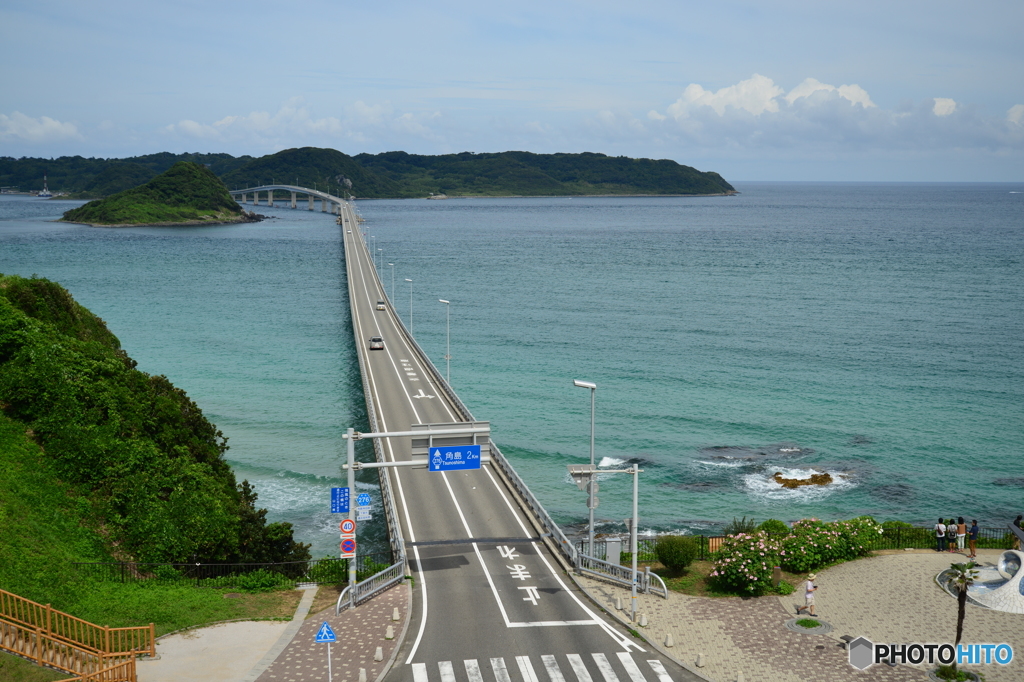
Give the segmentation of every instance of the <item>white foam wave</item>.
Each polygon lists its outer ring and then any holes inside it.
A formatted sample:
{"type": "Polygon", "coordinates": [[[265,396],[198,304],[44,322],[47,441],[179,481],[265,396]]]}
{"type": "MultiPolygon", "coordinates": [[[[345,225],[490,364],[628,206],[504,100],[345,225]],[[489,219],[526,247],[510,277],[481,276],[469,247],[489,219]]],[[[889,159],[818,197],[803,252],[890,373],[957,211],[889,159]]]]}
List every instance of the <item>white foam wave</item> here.
{"type": "Polygon", "coordinates": [[[713,461],[697,460],[697,463],[709,466],[728,468],[739,468],[748,465],[749,462],[741,460],[717,460],[713,461]]]}
{"type": "Polygon", "coordinates": [[[598,467],[606,468],[620,465],[625,464],[628,460],[611,457],[603,457],[598,464],[598,467]]]}
{"type": "MultiPolygon", "coordinates": [[[[770,475],[764,472],[745,475],[742,477],[745,488],[752,496],[764,500],[817,501],[838,491],[852,488],[856,485],[849,476],[839,471],[829,470],[823,473],[828,473],[833,477],[833,482],[824,486],[818,485],[811,485],[794,488],[786,488],[772,479],[770,475]]],[[[779,472],[784,478],[807,479],[812,475],[824,472],[813,469],[799,469],[781,467],[772,469],[772,474],[779,472]]]]}

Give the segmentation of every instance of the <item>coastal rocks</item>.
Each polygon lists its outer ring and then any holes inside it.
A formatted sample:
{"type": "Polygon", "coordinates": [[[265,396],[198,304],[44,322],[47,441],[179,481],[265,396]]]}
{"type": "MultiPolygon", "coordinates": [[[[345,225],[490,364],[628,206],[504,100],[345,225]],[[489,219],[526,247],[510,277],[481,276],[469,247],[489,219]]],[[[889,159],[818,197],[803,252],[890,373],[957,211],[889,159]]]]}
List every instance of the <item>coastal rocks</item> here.
{"type": "Polygon", "coordinates": [[[829,473],[813,474],[807,479],[785,478],[779,471],[771,478],[785,488],[797,488],[801,486],[814,485],[824,486],[833,482],[833,478],[829,473]]]}
{"type": "Polygon", "coordinates": [[[241,213],[244,222],[260,222],[268,218],[267,216],[257,213],[253,211],[247,211],[243,209],[241,213]]]}

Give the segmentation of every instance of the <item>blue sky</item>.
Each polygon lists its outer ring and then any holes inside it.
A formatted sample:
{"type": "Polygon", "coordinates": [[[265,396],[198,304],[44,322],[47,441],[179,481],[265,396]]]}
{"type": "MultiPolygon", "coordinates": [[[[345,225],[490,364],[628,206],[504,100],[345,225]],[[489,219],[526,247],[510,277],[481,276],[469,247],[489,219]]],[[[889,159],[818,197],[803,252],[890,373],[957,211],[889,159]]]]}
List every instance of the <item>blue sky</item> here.
{"type": "Polygon", "coordinates": [[[428,154],[468,151],[603,152],[608,154],[669,159],[744,180],[1024,181],[1024,2],[1011,1],[791,2],[787,1],[647,2],[563,1],[480,2],[308,1],[301,3],[209,1],[3,1],[0,13],[0,155],[121,157],[167,150],[260,155],[302,145],[331,147],[350,154],[396,150],[428,154]]]}

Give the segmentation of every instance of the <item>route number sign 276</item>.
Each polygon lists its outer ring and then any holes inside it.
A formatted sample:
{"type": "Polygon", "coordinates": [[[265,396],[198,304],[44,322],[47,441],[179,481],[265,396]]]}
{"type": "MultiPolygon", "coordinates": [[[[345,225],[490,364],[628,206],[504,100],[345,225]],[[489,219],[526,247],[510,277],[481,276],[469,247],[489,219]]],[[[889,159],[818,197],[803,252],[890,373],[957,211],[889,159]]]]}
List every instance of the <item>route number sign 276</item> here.
{"type": "Polygon", "coordinates": [[[462,445],[460,446],[441,446],[429,448],[428,463],[428,470],[434,472],[480,469],[481,465],[481,445],[462,445]]]}

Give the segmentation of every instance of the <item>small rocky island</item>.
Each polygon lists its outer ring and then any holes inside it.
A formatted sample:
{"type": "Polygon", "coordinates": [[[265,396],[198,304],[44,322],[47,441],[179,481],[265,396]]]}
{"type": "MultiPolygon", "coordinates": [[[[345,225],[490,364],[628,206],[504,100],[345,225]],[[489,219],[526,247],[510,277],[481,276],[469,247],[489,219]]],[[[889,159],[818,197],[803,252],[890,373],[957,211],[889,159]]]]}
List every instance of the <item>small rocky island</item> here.
{"type": "Polygon", "coordinates": [[[812,474],[809,479],[784,478],[780,472],[776,472],[772,478],[776,482],[786,488],[796,488],[801,486],[814,485],[827,485],[833,482],[832,476],[828,473],[812,474]]]}
{"type": "Polygon", "coordinates": [[[127,227],[138,226],[189,226],[259,221],[260,216],[247,212],[233,200],[226,186],[211,170],[200,164],[183,161],[177,163],[165,172],[144,184],[83,205],[64,213],[62,221],[87,224],[95,226],[127,227]]]}

